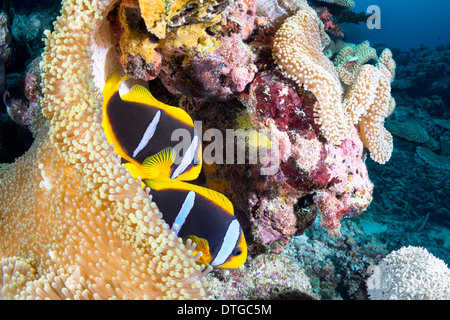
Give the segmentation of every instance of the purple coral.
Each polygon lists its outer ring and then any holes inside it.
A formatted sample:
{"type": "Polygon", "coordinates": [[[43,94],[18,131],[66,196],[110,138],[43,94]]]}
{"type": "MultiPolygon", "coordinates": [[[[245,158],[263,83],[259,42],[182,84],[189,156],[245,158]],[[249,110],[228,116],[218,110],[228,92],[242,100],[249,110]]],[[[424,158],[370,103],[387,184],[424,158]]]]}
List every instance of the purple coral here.
{"type": "Polygon", "coordinates": [[[7,108],[7,113],[13,121],[32,131],[32,123],[35,118],[40,107],[41,87],[40,83],[41,81],[40,64],[41,58],[37,58],[32,61],[28,67],[28,71],[25,77],[24,92],[26,99],[14,97],[10,97],[8,90],[3,94],[3,100],[7,108]]]}
{"type": "Polygon", "coordinates": [[[25,88],[24,92],[27,99],[31,102],[39,102],[40,97],[42,93],[41,92],[41,88],[40,84],[41,80],[41,75],[40,66],[41,58],[37,58],[32,61],[28,67],[28,71],[25,78],[25,88]]]}
{"type": "Polygon", "coordinates": [[[230,99],[234,95],[244,90],[247,85],[252,81],[257,70],[253,62],[255,57],[248,46],[242,40],[242,36],[234,34],[230,36],[216,36],[215,41],[220,41],[220,47],[216,50],[210,53],[203,54],[197,54],[186,62],[175,56],[173,59],[164,63],[166,67],[162,69],[160,76],[163,83],[170,92],[174,94],[182,94],[189,97],[196,98],[203,98],[223,100],[230,99]]]}

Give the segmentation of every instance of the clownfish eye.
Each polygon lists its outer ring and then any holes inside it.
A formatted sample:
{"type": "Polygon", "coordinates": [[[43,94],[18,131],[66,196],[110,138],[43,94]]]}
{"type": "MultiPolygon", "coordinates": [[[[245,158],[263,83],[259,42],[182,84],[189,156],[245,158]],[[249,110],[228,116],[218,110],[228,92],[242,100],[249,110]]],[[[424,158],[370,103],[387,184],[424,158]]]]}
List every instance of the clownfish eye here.
{"type": "Polygon", "coordinates": [[[235,248],[233,252],[231,253],[235,256],[238,256],[242,254],[242,250],[239,248],[235,248]]]}

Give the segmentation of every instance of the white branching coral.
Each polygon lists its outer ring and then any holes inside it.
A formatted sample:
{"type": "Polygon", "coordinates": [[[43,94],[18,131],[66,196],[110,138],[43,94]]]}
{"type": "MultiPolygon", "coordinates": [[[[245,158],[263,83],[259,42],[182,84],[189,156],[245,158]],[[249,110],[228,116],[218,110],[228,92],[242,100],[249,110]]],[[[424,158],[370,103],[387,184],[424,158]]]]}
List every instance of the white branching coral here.
{"type": "Polygon", "coordinates": [[[367,280],[368,293],[371,300],[446,300],[450,299],[450,270],[446,264],[423,248],[410,246],[392,252],[388,255],[376,266],[370,266],[368,270],[372,274],[367,280]]]}

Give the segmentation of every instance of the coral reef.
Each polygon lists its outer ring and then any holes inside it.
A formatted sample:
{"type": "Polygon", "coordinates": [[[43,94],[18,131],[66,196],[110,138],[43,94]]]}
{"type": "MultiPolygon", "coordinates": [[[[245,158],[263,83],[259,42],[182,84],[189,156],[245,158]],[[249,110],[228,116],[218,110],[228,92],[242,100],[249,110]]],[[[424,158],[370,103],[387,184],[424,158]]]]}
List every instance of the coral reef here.
{"type": "Polygon", "coordinates": [[[321,21],[323,22],[324,26],[324,31],[328,34],[340,39],[344,39],[344,35],[338,23],[338,19],[332,14],[330,12],[328,8],[324,7],[313,7],[321,21]]]}
{"type": "MultiPolygon", "coordinates": [[[[385,118],[392,112],[391,107],[390,84],[394,76],[395,64],[389,51],[383,53],[376,68],[367,64],[359,69],[357,79],[345,95],[336,70],[331,62],[322,51],[330,42],[325,39],[321,30],[322,23],[318,18],[315,12],[309,7],[304,7],[293,16],[287,19],[275,36],[273,53],[275,61],[281,68],[285,76],[292,79],[314,94],[317,100],[315,107],[315,122],[320,125],[321,132],[325,138],[334,144],[338,144],[348,136],[351,126],[357,123],[360,128],[360,135],[365,147],[369,149],[371,157],[377,162],[382,164],[388,161],[392,152],[392,136],[383,126],[385,118]]],[[[345,79],[352,83],[350,79],[345,79]]]]}
{"type": "Polygon", "coordinates": [[[417,149],[417,155],[427,163],[433,167],[440,169],[446,170],[450,170],[450,157],[449,155],[443,156],[445,155],[438,155],[429,149],[424,147],[419,146],[417,149]]]}
{"type": "Polygon", "coordinates": [[[393,135],[412,142],[425,145],[433,149],[438,149],[439,144],[436,140],[430,137],[428,133],[421,125],[416,122],[412,121],[408,121],[402,122],[395,120],[391,119],[385,123],[387,130],[393,134],[393,135]]]}
{"type": "Polygon", "coordinates": [[[371,300],[446,300],[450,299],[450,270],[445,263],[428,252],[425,248],[408,246],[392,252],[388,255],[376,266],[370,266],[368,272],[372,274],[367,280],[368,293],[371,300]]]}
{"type": "MultiPolygon", "coordinates": [[[[377,223],[386,227],[376,234],[381,242],[385,243],[390,251],[395,250],[403,246],[411,245],[424,247],[434,255],[442,259],[447,263],[450,263],[449,218],[450,208],[445,195],[450,186],[448,178],[443,169],[432,167],[417,155],[417,144],[406,140],[396,139],[397,146],[393,153],[393,161],[388,165],[381,167],[370,161],[367,162],[368,170],[372,180],[375,185],[372,203],[361,218],[368,223],[377,223]]],[[[429,148],[419,147],[428,150],[429,148]]]]}
{"type": "Polygon", "coordinates": [[[355,2],[352,0],[316,0],[319,2],[324,2],[326,3],[335,5],[343,7],[349,9],[355,6],[355,2]]]}
{"type": "Polygon", "coordinates": [[[302,268],[283,255],[267,254],[262,254],[248,261],[247,267],[230,270],[216,270],[208,275],[210,286],[210,290],[215,299],[236,300],[248,299],[263,300],[285,300],[289,299],[302,300],[311,300],[317,298],[317,294],[313,292],[308,278],[302,268]]]}
{"type": "MultiPolygon", "coordinates": [[[[216,0],[167,2],[154,0],[101,1],[66,1],[54,33],[48,33],[43,61],[35,60],[22,75],[15,69],[9,75],[10,117],[34,133],[34,146],[13,164],[0,164],[1,190],[1,236],[8,239],[0,248],[1,298],[202,298],[208,295],[207,281],[215,299],[367,299],[365,284],[367,266],[377,263],[386,253],[408,243],[440,244],[429,252],[448,260],[448,232],[437,224],[448,221],[448,203],[444,200],[449,181],[445,178],[450,150],[448,127],[448,96],[442,88],[447,76],[445,48],[418,50],[408,54],[363,42],[359,44],[344,43],[339,25],[346,19],[361,20],[363,15],[351,14],[352,1],[310,1],[316,6],[311,8],[305,0],[216,0]],[[202,124],[204,150],[209,151],[219,142],[207,140],[211,132],[234,131],[233,146],[237,151],[244,140],[245,162],[235,152],[230,163],[213,163],[218,153],[225,155],[226,149],[217,149],[195,183],[221,192],[230,197],[250,248],[246,266],[233,270],[215,270],[205,277],[186,247],[171,233],[148,194],[133,180],[105,140],[100,126],[99,96],[107,76],[118,68],[147,86],[157,99],[182,108],[202,124]],[[434,180],[433,190],[417,183],[422,179],[434,180]],[[413,73],[422,72],[420,78],[433,86],[422,86],[413,73]],[[253,151],[259,154],[256,163],[248,161],[253,151]],[[274,164],[275,171],[264,174],[267,165],[274,164]],[[26,185],[18,176],[27,176],[33,181],[26,185]],[[82,2],[86,10],[76,10],[82,2]]],[[[43,15],[21,12],[16,20],[13,34],[25,44],[33,44],[48,21],[43,15]]],[[[7,150],[5,126],[0,126],[0,153],[7,150]]],[[[27,53],[27,63],[35,53],[35,48],[27,53]]]]}
{"type": "Polygon", "coordinates": [[[25,78],[24,90],[25,98],[10,97],[9,92],[4,95],[4,102],[6,106],[7,113],[14,122],[32,131],[32,123],[36,117],[36,115],[40,110],[41,85],[40,87],[41,76],[40,73],[41,71],[39,66],[41,61],[41,58],[37,58],[27,67],[28,71],[25,78]]]}
{"type": "Polygon", "coordinates": [[[342,224],[343,237],[331,237],[320,227],[320,219],[316,219],[303,235],[294,237],[282,253],[301,267],[309,278],[313,291],[317,294],[319,299],[328,300],[338,300],[343,299],[362,300],[367,299],[365,286],[366,270],[369,265],[377,263],[388,253],[384,244],[380,243],[370,231],[362,228],[358,218],[347,220],[342,224]]]}
{"type": "Polygon", "coordinates": [[[348,124],[342,104],[343,91],[333,64],[322,52],[327,43],[323,42],[320,26],[321,23],[316,14],[311,8],[305,6],[294,15],[286,20],[275,35],[273,53],[276,62],[284,72],[285,76],[294,80],[315,95],[317,102],[315,107],[316,121],[321,127],[322,134],[330,141],[337,144],[347,136],[349,129],[348,124]]]}
{"type": "Polygon", "coordinates": [[[11,32],[9,26],[9,19],[6,13],[2,12],[0,14],[0,58],[3,62],[4,63],[8,63],[10,59],[12,53],[11,42],[11,37],[12,39],[11,32]]]}
{"type": "Polygon", "coordinates": [[[242,92],[245,88],[254,78],[256,67],[253,63],[255,58],[253,54],[240,38],[234,36],[224,37],[217,37],[221,44],[220,47],[212,53],[208,53],[203,57],[199,56],[191,57],[187,63],[178,64],[176,60],[169,64],[172,70],[163,70],[161,73],[161,79],[164,84],[172,94],[182,94],[187,97],[216,99],[221,100],[227,100],[237,93],[242,92]]]}
{"type": "Polygon", "coordinates": [[[297,10],[305,6],[306,4],[305,0],[275,0],[271,1],[261,0],[256,0],[256,13],[261,16],[267,17],[269,21],[268,22],[276,28],[279,28],[286,18],[296,13],[297,10]]]}
{"type": "Polygon", "coordinates": [[[238,93],[244,91],[245,87],[253,80],[257,68],[254,64],[255,56],[248,46],[244,43],[253,28],[255,15],[253,0],[247,4],[241,1],[236,1],[225,9],[221,15],[221,27],[216,27],[214,36],[204,36],[200,38],[197,53],[179,51],[175,54],[164,53],[163,65],[161,73],[161,81],[172,94],[180,94],[193,98],[228,100],[238,93]]]}
{"type": "MultiPolygon", "coordinates": [[[[398,66],[398,73],[402,75],[393,82],[393,88],[406,91],[412,97],[417,98],[421,96],[425,96],[430,97],[434,95],[438,95],[444,99],[450,98],[447,88],[450,80],[450,71],[449,67],[450,63],[450,44],[438,46],[434,48],[420,47],[410,51],[398,50],[394,51],[398,66]],[[423,86],[424,83],[428,83],[430,85],[423,86]]],[[[439,112],[439,109],[433,112],[439,112]]]]}
{"type": "Polygon", "coordinates": [[[378,57],[375,49],[371,47],[369,41],[365,41],[357,45],[345,43],[345,46],[337,52],[333,60],[334,65],[335,65],[341,81],[347,85],[352,85],[354,82],[362,66],[372,60],[376,60],[378,57]]]}
{"type": "Polygon", "coordinates": [[[11,42],[11,34],[8,23],[8,17],[6,13],[2,12],[0,14],[0,95],[3,95],[6,89],[6,77],[5,66],[9,61],[12,53],[11,42]]]}
{"type": "MultiPolygon", "coordinates": [[[[193,118],[202,120],[204,133],[215,127],[224,133],[228,128],[265,131],[279,143],[279,149],[269,147],[269,155],[272,151],[280,160],[280,170],[274,174],[266,176],[260,174],[261,163],[253,166],[243,165],[235,165],[231,169],[215,164],[205,172],[207,186],[225,193],[239,210],[237,214],[241,224],[246,224],[253,245],[269,248],[273,252],[280,252],[294,235],[301,234],[312,217],[306,218],[294,210],[293,206],[299,198],[312,195],[313,207],[310,212],[320,211],[323,219],[322,225],[333,235],[339,235],[340,220],[357,215],[364,211],[371,202],[373,186],[368,176],[363,157],[363,145],[357,130],[354,126],[348,126],[346,139],[340,142],[339,146],[325,140],[321,135],[321,126],[315,122],[316,97],[303,89],[276,70],[270,52],[273,42],[273,26],[258,19],[256,23],[258,30],[248,45],[256,54],[255,64],[258,68],[258,72],[245,91],[238,95],[239,99],[245,106],[244,111],[241,105],[231,101],[225,105],[205,101],[204,97],[211,98],[206,92],[199,92],[200,97],[195,99],[185,97],[179,101],[179,106],[190,112],[193,118]]],[[[389,107],[387,89],[381,85],[389,81],[381,72],[374,71],[375,67],[367,65],[355,86],[353,98],[347,105],[354,101],[365,111],[376,113],[376,106],[381,105],[385,108],[378,111],[386,116],[389,107]],[[365,83],[361,78],[374,83],[369,93],[358,91],[358,87],[364,87],[365,83]],[[382,102],[377,103],[378,97],[382,102]]],[[[334,74],[335,67],[332,62],[321,53],[319,48],[316,52],[334,74]]],[[[334,80],[339,92],[337,101],[342,105],[343,91],[336,73],[334,80]]],[[[316,14],[303,3],[313,22],[311,28],[320,24],[316,14]]],[[[374,124],[381,127],[385,117],[380,117],[374,124]]],[[[173,92],[171,87],[163,78],[162,82],[169,91],[173,92]]],[[[380,150],[381,154],[390,154],[390,150],[380,150]]],[[[316,39],[323,38],[318,28],[316,39]]],[[[341,112],[346,117],[352,110],[341,112]]]]}
{"type": "Polygon", "coordinates": [[[14,48],[14,54],[11,58],[9,66],[9,72],[15,72],[19,73],[23,70],[23,66],[27,65],[38,56],[39,56],[44,48],[44,44],[43,40],[45,30],[53,30],[53,23],[61,7],[61,1],[40,1],[38,10],[32,8],[37,4],[25,5],[23,2],[21,7],[15,0],[12,4],[14,7],[9,10],[10,23],[12,39],[12,45],[14,48]],[[14,9],[19,6],[21,9],[14,9]]]}

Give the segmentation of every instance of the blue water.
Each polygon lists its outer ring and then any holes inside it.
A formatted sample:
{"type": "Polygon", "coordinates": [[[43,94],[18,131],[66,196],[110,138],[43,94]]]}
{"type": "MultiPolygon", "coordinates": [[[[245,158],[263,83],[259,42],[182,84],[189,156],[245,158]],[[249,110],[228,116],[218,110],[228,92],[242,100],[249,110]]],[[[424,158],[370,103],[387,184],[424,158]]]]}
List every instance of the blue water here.
{"type": "Polygon", "coordinates": [[[408,49],[418,47],[423,44],[429,47],[434,47],[439,44],[445,44],[450,42],[449,21],[450,1],[440,0],[355,0],[356,5],[351,11],[358,12],[365,12],[370,5],[376,5],[380,7],[381,13],[381,29],[377,30],[375,29],[369,30],[364,22],[358,25],[352,24],[341,24],[342,29],[347,36],[346,41],[356,43],[369,39],[372,44],[377,43],[383,43],[390,47],[394,47],[404,49],[408,49]]]}
{"type": "MultiPolygon", "coordinates": [[[[395,82],[399,83],[407,78],[416,84],[407,90],[394,85],[391,93],[398,103],[394,113],[389,119],[400,121],[412,121],[420,124],[439,145],[433,150],[436,154],[449,155],[444,149],[450,135],[449,130],[435,125],[435,121],[442,121],[450,119],[450,97],[448,89],[450,82],[450,42],[449,22],[450,1],[436,0],[355,0],[356,5],[351,11],[364,13],[370,5],[379,5],[381,16],[380,29],[369,29],[365,23],[356,24],[341,24],[346,42],[359,43],[368,39],[372,46],[380,42],[390,48],[398,48],[409,52],[393,50],[397,66],[395,82]],[[423,45],[430,47],[412,50],[423,45]],[[436,45],[447,45],[437,49],[436,45]],[[438,91],[433,88],[444,88],[438,91]],[[437,67],[442,68],[435,72],[437,67]]],[[[373,201],[366,212],[360,217],[362,224],[377,223],[387,229],[377,234],[378,239],[387,245],[389,252],[408,245],[424,247],[435,256],[450,264],[450,208],[448,202],[441,197],[450,194],[449,171],[432,167],[423,162],[417,155],[416,149],[419,144],[394,136],[394,151],[391,159],[386,165],[380,165],[368,160],[367,164],[370,176],[375,185],[373,201]]]]}

